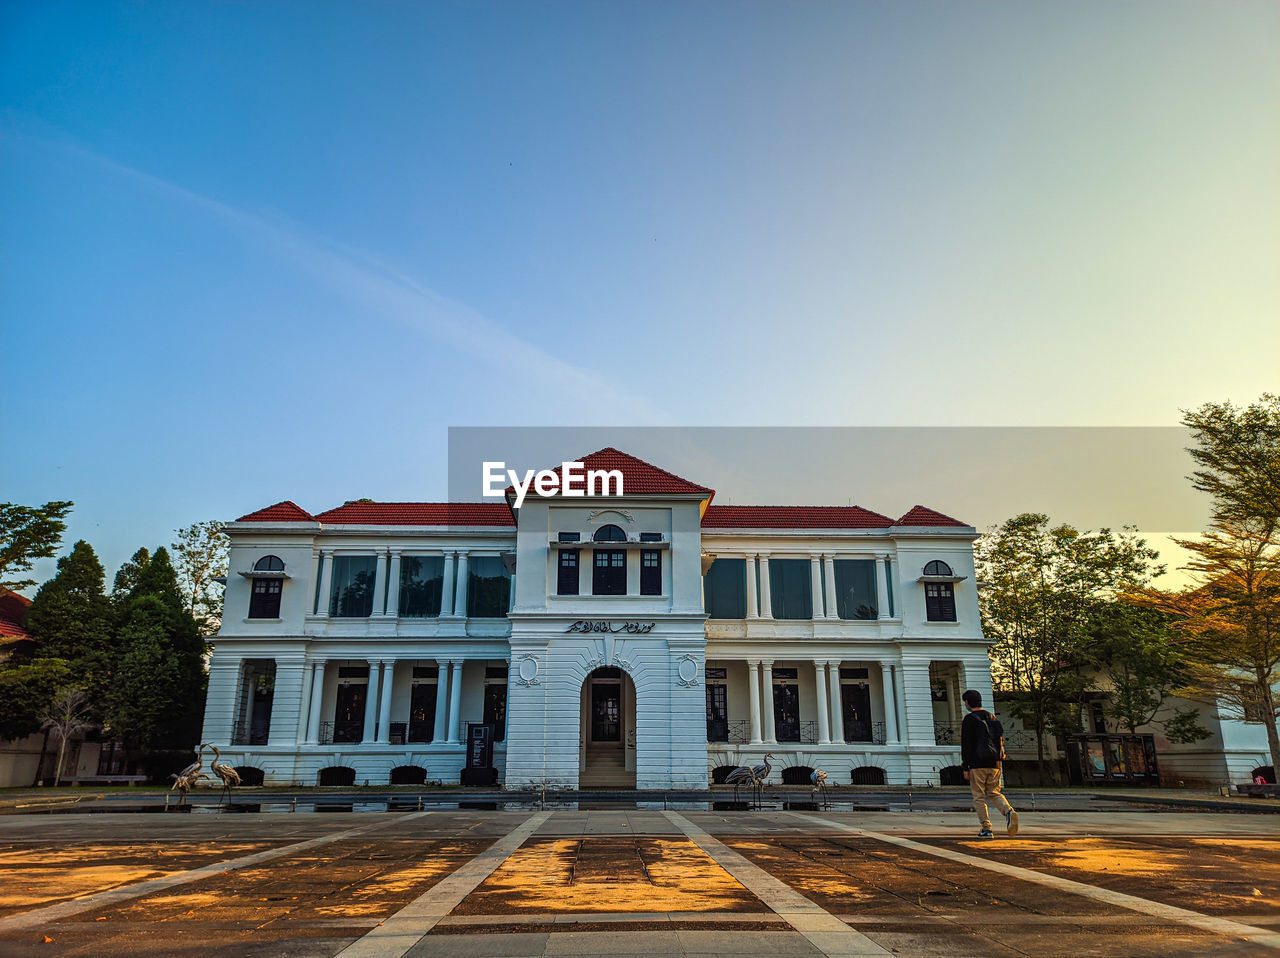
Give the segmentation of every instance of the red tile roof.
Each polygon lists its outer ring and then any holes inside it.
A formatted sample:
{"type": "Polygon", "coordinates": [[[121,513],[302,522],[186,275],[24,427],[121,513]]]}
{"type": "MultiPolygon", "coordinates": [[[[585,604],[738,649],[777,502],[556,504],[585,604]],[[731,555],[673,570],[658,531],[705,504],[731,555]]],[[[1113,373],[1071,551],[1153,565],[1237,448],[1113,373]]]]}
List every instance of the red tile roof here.
{"type": "Polygon", "coordinates": [[[323,523],[341,523],[366,525],[493,526],[513,527],[515,523],[508,505],[504,502],[460,503],[418,503],[351,502],[319,514],[314,518],[323,523]]]}
{"type": "MultiPolygon", "coordinates": [[[[714,490],[691,482],[650,463],[612,447],[606,447],[579,459],[587,470],[619,470],[623,475],[623,493],[628,496],[663,495],[703,495],[710,497],[714,495],[714,490]]],[[[559,476],[563,468],[559,466],[549,471],[559,476]]],[[[514,487],[508,487],[507,492],[514,495],[514,487]]]]}
{"type": "Polygon", "coordinates": [[[889,517],[855,506],[713,506],[708,507],[702,521],[702,528],[886,528],[893,523],[889,517]]]}
{"type": "Polygon", "coordinates": [[[314,517],[291,501],[287,500],[242,516],[236,521],[245,522],[295,522],[302,521],[307,522],[316,521],[314,517]]]}
{"type": "Polygon", "coordinates": [[[916,505],[893,524],[900,526],[943,526],[966,527],[967,523],[962,522],[921,505],[916,505]]]}
{"type": "Polygon", "coordinates": [[[26,639],[30,637],[22,625],[27,610],[32,601],[17,593],[6,591],[0,594],[0,639],[26,639]]]}

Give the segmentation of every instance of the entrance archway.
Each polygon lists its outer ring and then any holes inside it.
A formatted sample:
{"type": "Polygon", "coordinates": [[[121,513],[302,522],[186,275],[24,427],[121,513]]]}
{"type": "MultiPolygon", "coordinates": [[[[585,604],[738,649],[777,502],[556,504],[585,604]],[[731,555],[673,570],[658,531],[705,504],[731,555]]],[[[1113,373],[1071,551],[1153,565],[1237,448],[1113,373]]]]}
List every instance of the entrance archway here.
{"type": "Polygon", "coordinates": [[[590,673],[584,681],[581,694],[580,762],[579,785],[584,788],[617,787],[633,788],[635,784],[635,687],[629,676],[618,667],[601,667],[590,673]]]}

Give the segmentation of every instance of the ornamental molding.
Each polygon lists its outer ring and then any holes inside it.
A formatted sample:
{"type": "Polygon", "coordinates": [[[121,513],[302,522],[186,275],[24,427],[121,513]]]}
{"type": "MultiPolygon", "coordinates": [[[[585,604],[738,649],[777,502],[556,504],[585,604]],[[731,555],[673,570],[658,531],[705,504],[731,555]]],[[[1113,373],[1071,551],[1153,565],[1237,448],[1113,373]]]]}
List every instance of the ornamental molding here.
{"type": "Polygon", "coordinates": [[[592,510],[588,515],[588,522],[593,522],[600,516],[607,514],[612,514],[619,515],[625,518],[628,523],[635,523],[635,518],[633,514],[630,510],[614,508],[592,510]]]}
{"type": "Polygon", "coordinates": [[[525,687],[537,686],[541,684],[539,677],[540,667],[538,660],[534,655],[526,653],[520,657],[516,672],[515,684],[525,687]]]}
{"type": "Polygon", "coordinates": [[[677,662],[677,684],[682,687],[689,688],[697,687],[699,683],[698,677],[700,670],[697,658],[691,654],[685,653],[677,662]]]}

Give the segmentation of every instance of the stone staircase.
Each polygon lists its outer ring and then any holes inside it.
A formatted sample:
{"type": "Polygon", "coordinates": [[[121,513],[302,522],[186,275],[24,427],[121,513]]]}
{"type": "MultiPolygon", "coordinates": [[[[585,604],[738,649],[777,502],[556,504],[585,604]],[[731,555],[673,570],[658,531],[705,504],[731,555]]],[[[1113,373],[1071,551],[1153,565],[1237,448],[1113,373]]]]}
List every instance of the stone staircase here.
{"type": "Polygon", "coordinates": [[[606,749],[589,749],[586,758],[586,769],[580,773],[579,788],[635,788],[635,774],[625,770],[625,754],[623,749],[608,748],[606,749]]]}

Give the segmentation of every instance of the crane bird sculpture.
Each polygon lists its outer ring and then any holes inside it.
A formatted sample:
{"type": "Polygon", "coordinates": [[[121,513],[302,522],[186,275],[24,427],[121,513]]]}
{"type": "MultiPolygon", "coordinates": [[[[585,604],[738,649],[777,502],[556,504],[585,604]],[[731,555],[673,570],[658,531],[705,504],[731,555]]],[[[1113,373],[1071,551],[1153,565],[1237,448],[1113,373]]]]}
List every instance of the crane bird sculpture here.
{"type": "Polygon", "coordinates": [[[827,782],[828,774],[825,770],[819,769],[814,769],[810,776],[810,779],[815,791],[821,796],[821,804],[824,808],[828,806],[826,781],[827,782]]]}
{"type": "Polygon", "coordinates": [[[201,779],[208,779],[207,775],[202,771],[202,759],[203,751],[206,746],[202,744],[197,754],[196,761],[178,772],[170,775],[174,782],[170,791],[178,791],[180,795],[179,805],[185,804],[189,791],[197,785],[201,779]]]}
{"type": "Polygon", "coordinates": [[[750,785],[752,796],[752,807],[759,808],[764,781],[773,769],[770,760],[775,757],[770,753],[765,753],[763,764],[752,766],[741,766],[735,769],[726,776],[724,780],[726,784],[732,784],[734,788],[735,804],[738,803],[740,787],[744,784],[750,785]]]}
{"type": "MultiPolygon", "coordinates": [[[[216,745],[209,744],[207,745],[214,753],[214,757],[210,767],[215,776],[220,779],[223,785],[223,789],[219,804],[229,796],[231,788],[241,784],[241,778],[234,768],[220,761],[220,752],[216,745]]],[[[201,744],[201,750],[205,748],[207,744],[201,744]]]]}

